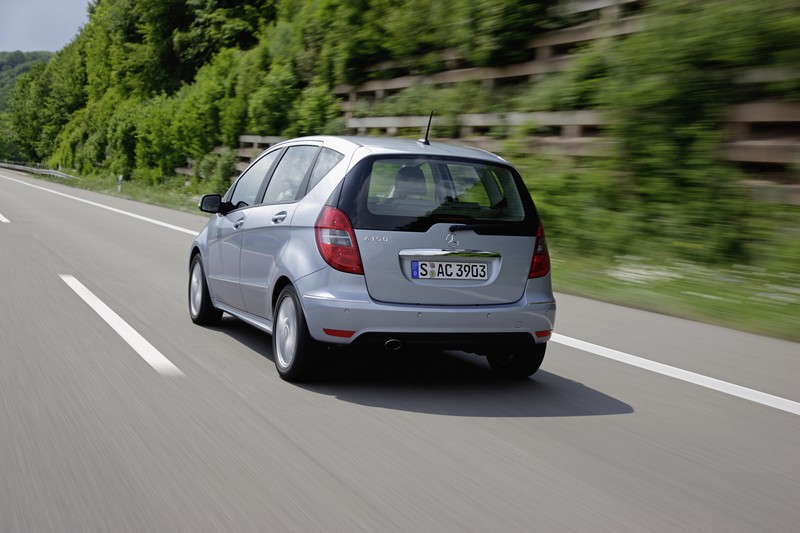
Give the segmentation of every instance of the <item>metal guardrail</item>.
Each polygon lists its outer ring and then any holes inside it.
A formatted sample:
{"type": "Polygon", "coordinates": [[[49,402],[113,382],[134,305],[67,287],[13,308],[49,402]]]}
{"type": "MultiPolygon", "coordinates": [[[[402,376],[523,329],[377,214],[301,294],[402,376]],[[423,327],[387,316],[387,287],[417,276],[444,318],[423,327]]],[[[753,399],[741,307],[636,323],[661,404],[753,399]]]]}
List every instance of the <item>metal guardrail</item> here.
{"type": "Polygon", "coordinates": [[[47,168],[35,163],[29,163],[37,166],[29,166],[26,164],[19,164],[19,162],[0,161],[0,168],[5,168],[30,173],[55,176],[64,179],[78,179],[77,177],[58,171],[47,168]]]}

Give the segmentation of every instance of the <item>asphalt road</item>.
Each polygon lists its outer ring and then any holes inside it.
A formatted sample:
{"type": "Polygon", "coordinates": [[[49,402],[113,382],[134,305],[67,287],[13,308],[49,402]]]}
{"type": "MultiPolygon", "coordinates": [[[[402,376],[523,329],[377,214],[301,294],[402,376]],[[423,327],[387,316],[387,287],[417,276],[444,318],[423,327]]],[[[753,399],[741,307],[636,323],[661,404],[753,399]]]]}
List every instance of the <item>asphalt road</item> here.
{"type": "Polygon", "coordinates": [[[800,345],[559,294],[558,342],[551,342],[542,370],[529,380],[513,383],[495,379],[482,359],[463,354],[331,356],[327,382],[297,387],[280,381],[273,366],[269,336],[228,317],[215,329],[192,325],[186,303],[190,233],[203,227],[206,218],[52,184],[0,169],[0,532],[14,532],[485,531],[649,531],[800,532],[800,345]],[[650,370],[606,357],[612,350],[664,365],[650,370]],[[74,279],[106,307],[95,311],[67,281],[74,279]],[[139,336],[129,344],[120,333],[120,320],[139,336]],[[175,371],[139,355],[146,352],[171,364],[175,371]],[[681,370],[700,375],[699,384],[687,382],[681,370]],[[594,344],[596,348],[574,348],[571,338],[594,344]]]}

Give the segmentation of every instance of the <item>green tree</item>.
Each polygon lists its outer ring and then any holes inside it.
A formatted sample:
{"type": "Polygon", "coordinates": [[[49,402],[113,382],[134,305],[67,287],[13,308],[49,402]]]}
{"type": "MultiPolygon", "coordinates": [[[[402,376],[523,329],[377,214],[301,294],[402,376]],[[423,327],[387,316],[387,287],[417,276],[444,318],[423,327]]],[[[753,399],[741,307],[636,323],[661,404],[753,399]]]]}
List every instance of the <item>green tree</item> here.
{"type": "Polygon", "coordinates": [[[15,51],[13,52],[0,52],[0,112],[7,109],[9,98],[17,79],[23,74],[27,73],[37,62],[45,62],[53,55],[49,52],[25,52],[15,51]]]}
{"type": "Polygon", "coordinates": [[[289,124],[291,108],[299,92],[297,88],[298,81],[295,75],[288,67],[279,64],[273,66],[263,79],[262,83],[252,96],[249,103],[249,130],[254,133],[265,135],[280,135],[286,130],[289,124]]]}
{"type": "Polygon", "coordinates": [[[317,80],[302,91],[291,113],[291,124],[287,133],[291,136],[333,133],[330,129],[333,125],[333,121],[339,114],[339,104],[328,88],[323,82],[317,80]]]}
{"type": "Polygon", "coordinates": [[[20,152],[16,138],[16,133],[14,130],[11,115],[6,112],[0,112],[0,159],[7,160],[17,160],[20,156],[20,152]]]}
{"type": "MultiPolygon", "coordinates": [[[[273,0],[244,1],[222,0],[184,0],[188,24],[181,24],[172,31],[172,42],[174,50],[185,64],[197,69],[210,61],[221,50],[232,47],[247,49],[256,45],[258,41],[257,35],[259,28],[272,21],[276,12],[273,0]]],[[[147,0],[157,4],[159,0],[147,0]]]]}
{"type": "Polygon", "coordinates": [[[45,103],[50,86],[45,63],[38,63],[29,72],[19,78],[12,92],[9,104],[11,111],[11,119],[20,153],[25,158],[32,161],[40,161],[49,154],[50,147],[42,133],[46,126],[45,117],[40,111],[45,108],[45,103]]]}

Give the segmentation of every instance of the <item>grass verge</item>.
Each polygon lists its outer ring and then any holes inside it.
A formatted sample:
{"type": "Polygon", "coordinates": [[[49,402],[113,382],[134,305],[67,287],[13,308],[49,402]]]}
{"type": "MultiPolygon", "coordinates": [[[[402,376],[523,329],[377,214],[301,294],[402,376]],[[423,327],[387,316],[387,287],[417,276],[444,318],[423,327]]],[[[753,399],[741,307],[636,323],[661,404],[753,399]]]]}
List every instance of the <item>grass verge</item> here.
{"type": "Polygon", "coordinates": [[[197,206],[200,196],[214,191],[208,190],[203,183],[196,183],[194,179],[183,177],[173,177],[156,186],[136,180],[123,181],[118,193],[119,181],[112,177],[77,177],[69,180],[45,175],[37,175],[35,178],[114,196],[202,215],[197,206]]]}
{"type": "Polygon", "coordinates": [[[726,267],[710,267],[685,261],[655,262],[645,257],[623,256],[603,260],[553,253],[553,281],[555,290],[651,311],[794,341],[800,341],[800,274],[742,265],[733,265],[726,267]]]}

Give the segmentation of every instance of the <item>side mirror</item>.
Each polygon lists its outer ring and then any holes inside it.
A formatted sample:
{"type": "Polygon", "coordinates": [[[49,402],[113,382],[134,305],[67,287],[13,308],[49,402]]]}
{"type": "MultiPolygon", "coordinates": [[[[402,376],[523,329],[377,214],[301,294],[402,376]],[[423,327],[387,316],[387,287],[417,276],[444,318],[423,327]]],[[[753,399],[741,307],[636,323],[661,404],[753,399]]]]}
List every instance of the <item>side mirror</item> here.
{"type": "Polygon", "coordinates": [[[221,209],[222,199],[221,195],[217,194],[208,194],[201,197],[198,206],[201,211],[209,213],[219,213],[221,209]]]}

